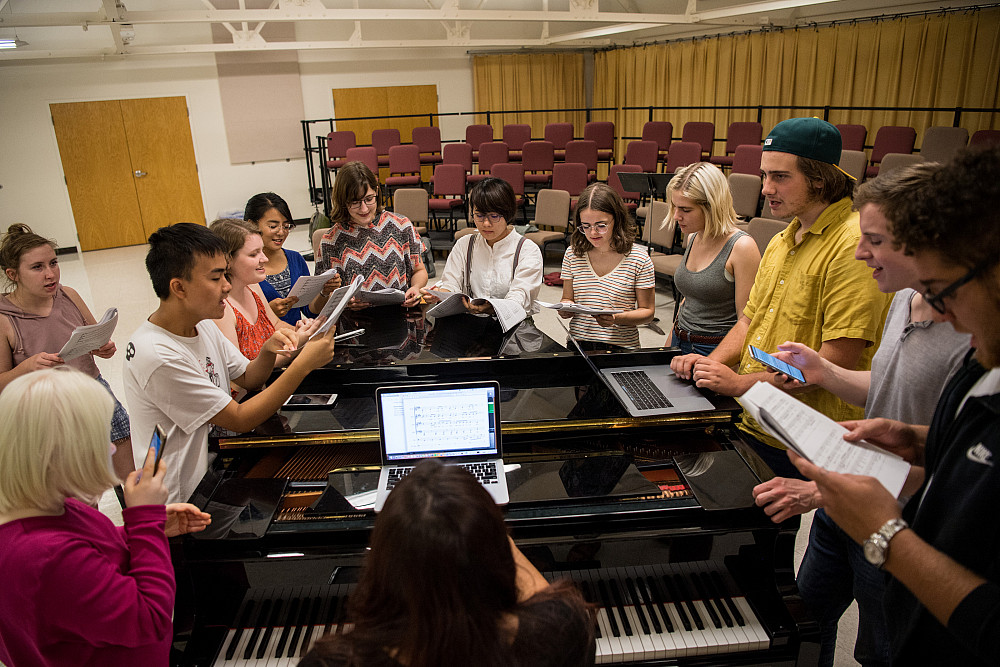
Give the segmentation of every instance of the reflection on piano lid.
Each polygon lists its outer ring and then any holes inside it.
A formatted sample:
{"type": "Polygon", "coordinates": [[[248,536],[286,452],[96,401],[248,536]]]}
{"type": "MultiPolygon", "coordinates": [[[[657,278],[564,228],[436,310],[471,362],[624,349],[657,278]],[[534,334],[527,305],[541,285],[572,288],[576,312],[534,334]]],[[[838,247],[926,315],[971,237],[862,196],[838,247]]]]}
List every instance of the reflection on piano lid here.
{"type": "Polygon", "coordinates": [[[203,531],[191,535],[192,539],[205,540],[230,539],[258,539],[264,537],[282,500],[288,483],[288,479],[254,478],[225,479],[225,483],[212,483],[216,480],[210,472],[192,495],[191,502],[212,516],[212,523],[203,531]]]}

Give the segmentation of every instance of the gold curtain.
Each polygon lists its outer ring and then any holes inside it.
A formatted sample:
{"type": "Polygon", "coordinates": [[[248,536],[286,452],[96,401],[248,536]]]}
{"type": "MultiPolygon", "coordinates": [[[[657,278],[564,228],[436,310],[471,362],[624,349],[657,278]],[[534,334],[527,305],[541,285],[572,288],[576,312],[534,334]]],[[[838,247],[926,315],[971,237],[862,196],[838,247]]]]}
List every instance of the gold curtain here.
{"type": "MultiPolygon", "coordinates": [[[[761,118],[764,134],[779,121],[793,116],[822,115],[824,106],[978,107],[996,109],[1000,99],[1000,8],[973,11],[721,37],[600,52],[595,55],[594,106],[809,106],[801,110],[764,110],[761,118]]],[[[867,143],[873,143],[877,129],[884,125],[909,125],[918,131],[917,147],[921,145],[923,130],[932,125],[952,126],[955,112],[830,111],[830,122],[863,124],[868,128],[867,143]]],[[[724,138],[729,122],[757,120],[757,109],[726,111],[672,109],[653,112],[653,120],[671,120],[677,139],[687,121],[713,121],[716,137],[724,138]]],[[[640,136],[643,123],[649,120],[649,111],[619,111],[614,114],[619,136],[640,136]]],[[[1000,128],[1000,114],[987,112],[963,112],[959,124],[970,131],[1000,128]]],[[[714,154],[721,154],[725,143],[716,142],[714,154]]]]}
{"type": "MultiPolygon", "coordinates": [[[[535,109],[580,109],[585,107],[583,53],[542,53],[526,55],[473,56],[475,111],[506,112],[535,109]]],[[[495,138],[500,138],[504,124],[525,123],[532,125],[532,138],[543,138],[545,124],[552,122],[572,122],[577,136],[582,136],[585,113],[558,111],[547,113],[505,113],[490,116],[495,138]]],[[[484,113],[476,123],[486,123],[484,113]]]]}

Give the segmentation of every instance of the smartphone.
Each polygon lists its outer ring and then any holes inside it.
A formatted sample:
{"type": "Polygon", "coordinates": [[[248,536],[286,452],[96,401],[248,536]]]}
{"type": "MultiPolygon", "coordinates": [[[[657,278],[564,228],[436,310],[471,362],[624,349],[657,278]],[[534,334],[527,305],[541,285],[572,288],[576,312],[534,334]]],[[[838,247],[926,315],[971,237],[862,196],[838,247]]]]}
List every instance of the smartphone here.
{"type": "Polygon", "coordinates": [[[748,345],[749,351],[752,357],[764,365],[772,369],[782,373],[805,384],[806,380],[801,370],[785,362],[780,360],[752,345],[748,345]]]}
{"type": "Polygon", "coordinates": [[[326,409],[333,405],[337,398],[338,394],[293,394],[284,402],[283,407],[294,409],[326,409]]]}
{"type": "MultiPolygon", "coordinates": [[[[154,475],[157,473],[160,461],[162,457],[166,438],[165,434],[162,428],[158,424],[154,426],[149,446],[154,449],[155,454],[154,463],[154,475]]],[[[141,468],[140,470],[139,476],[141,479],[141,468]]]]}
{"type": "Polygon", "coordinates": [[[361,328],[352,331],[339,334],[334,337],[334,341],[338,342],[360,336],[364,334],[366,329],[361,328]]]}

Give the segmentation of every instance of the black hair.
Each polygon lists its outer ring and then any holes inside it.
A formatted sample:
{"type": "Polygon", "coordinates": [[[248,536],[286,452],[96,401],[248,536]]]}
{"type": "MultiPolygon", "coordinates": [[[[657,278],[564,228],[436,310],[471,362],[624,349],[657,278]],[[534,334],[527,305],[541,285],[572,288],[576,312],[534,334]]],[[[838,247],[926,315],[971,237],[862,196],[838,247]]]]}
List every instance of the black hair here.
{"type": "Polygon", "coordinates": [[[148,240],[150,246],[145,262],[157,297],[163,300],[168,298],[170,291],[170,281],[175,278],[190,279],[197,255],[209,257],[226,254],[225,242],[202,225],[191,223],[179,223],[171,226],[162,227],[153,233],[148,240]]]}
{"type": "Polygon", "coordinates": [[[508,224],[512,224],[516,218],[517,208],[516,197],[510,184],[503,180],[495,177],[488,177],[475,184],[469,193],[468,198],[471,207],[476,209],[480,214],[496,213],[502,216],[508,224]]]}
{"type": "Polygon", "coordinates": [[[286,221],[294,226],[294,222],[288,205],[283,198],[272,192],[256,194],[247,201],[243,219],[257,224],[271,208],[276,209],[280,214],[286,218],[286,221]]]}

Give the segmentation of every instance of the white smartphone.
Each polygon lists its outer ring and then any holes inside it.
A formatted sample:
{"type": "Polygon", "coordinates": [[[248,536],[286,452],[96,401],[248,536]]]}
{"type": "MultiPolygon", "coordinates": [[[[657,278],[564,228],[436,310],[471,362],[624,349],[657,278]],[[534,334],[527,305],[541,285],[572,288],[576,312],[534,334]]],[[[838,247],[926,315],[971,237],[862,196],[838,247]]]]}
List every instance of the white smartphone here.
{"type": "Polygon", "coordinates": [[[806,380],[801,370],[767,353],[752,345],[748,345],[749,351],[752,357],[764,365],[772,369],[782,373],[805,384],[806,380]]]}
{"type": "Polygon", "coordinates": [[[338,394],[293,394],[282,404],[285,408],[306,410],[311,409],[327,409],[334,404],[337,398],[338,394]]]}

